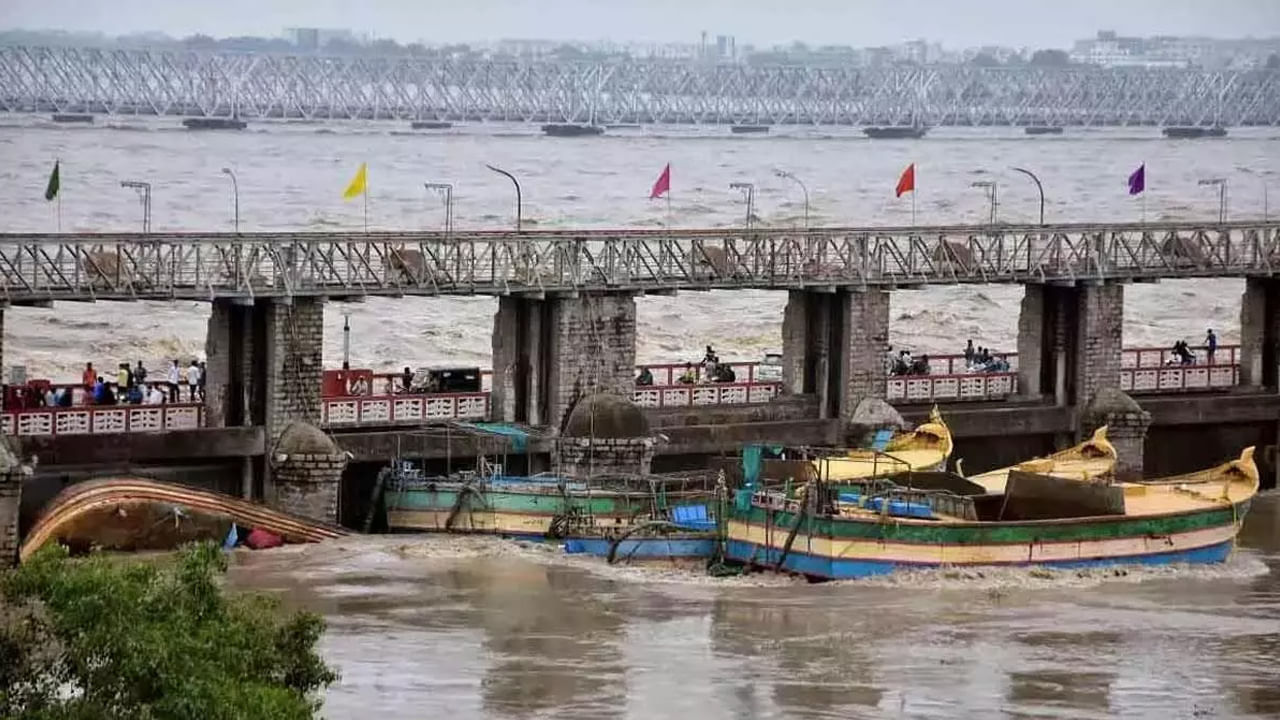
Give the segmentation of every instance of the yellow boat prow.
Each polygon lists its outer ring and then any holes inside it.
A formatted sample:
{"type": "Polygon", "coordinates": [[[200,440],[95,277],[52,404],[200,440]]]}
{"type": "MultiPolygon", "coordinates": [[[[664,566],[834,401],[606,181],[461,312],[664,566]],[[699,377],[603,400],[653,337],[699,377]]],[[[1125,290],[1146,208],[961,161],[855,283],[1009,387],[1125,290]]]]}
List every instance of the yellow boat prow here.
{"type": "Polygon", "coordinates": [[[953,443],[949,429],[935,406],[930,414],[929,420],[909,432],[899,434],[892,438],[883,452],[870,449],[851,450],[847,455],[820,459],[816,463],[816,468],[822,480],[837,481],[860,480],[897,474],[905,472],[943,470],[953,450],[953,443]]]}
{"type": "Polygon", "coordinates": [[[1108,477],[1113,473],[1118,454],[1107,438],[1107,427],[1097,428],[1090,438],[1079,444],[1046,457],[1033,459],[1011,466],[968,477],[967,479],[984,487],[988,493],[1001,494],[1005,492],[1009,473],[1015,470],[1091,482],[1108,477]]]}

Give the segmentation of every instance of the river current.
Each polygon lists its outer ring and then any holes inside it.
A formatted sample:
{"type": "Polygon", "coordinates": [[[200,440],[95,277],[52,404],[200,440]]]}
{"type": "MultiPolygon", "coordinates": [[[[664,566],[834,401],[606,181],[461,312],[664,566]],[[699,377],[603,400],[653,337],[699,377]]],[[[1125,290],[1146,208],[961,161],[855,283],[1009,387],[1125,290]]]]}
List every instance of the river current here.
{"type": "Polygon", "coordinates": [[[1256,500],[1232,558],[1225,565],[1076,571],[1013,569],[914,572],[882,579],[818,584],[767,574],[715,580],[693,570],[612,567],[594,559],[566,557],[554,547],[483,538],[399,535],[368,536],[235,556],[232,585],[280,593],[289,605],[321,612],[329,622],[322,653],[342,674],[325,698],[328,718],[832,718],[1272,718],[1280,716],[1280,494],[1256,500]]]}
{"type": "MultiPolygon", "coordinates": [[[[899,225],[911,222],[911,199],[893,196],[900,171],[915,162],[919,223],[983,223],[990,207],[976,181],[996,181],[1001,222],[1035,222],[1039,208],[1035,186],[1011,167],[1029,168],[1044,181],[1048,222],[1161,220],[1217,217],[1217,188],[1198,186],[1200,178],[1227,178],[1231,218],[1262,217],[1268,180],[1280,206],[1280,132],[1273,128],[1239,129],[1223,140],[1168,141],[1155,128],[1069,129],[1059,137],[1027,137],[1018,129],[937,129],[920,141],[869,141],[854,129],[775,128],[767,136],[733,136],[723,128],[660,127],[611,131],[601,138],[543,138],[534,126],[493,124],[416,134],[397,124],[255,122],[244,132],[190,132],[174,118],[100,119],[94,127],[54,125],[44,116],[0,116],[0,172],[4,232],[48,232],[57,228],[57,206],[42,197],[55,158],[61,162],[61,227],[67,231],[123,231],[141,227],[142,209],[136,192],[120,187],[122,179],[151,182],[153,231],[232,230],[232,186],[223,166],[237,173],[242,230],[362,230],[365,206],[341,197],[361,161],[368,165],[370,229],[441,228],[444,203],[422,187],[424,182],[453,182],[456,229],[512,227],[515,197],[508,180],[485,169],[486,162],[507,169],[522,180],[526,228],[707,227],[742,224],[746,207],[731,182],[756,183],[755,213],[762,226],[789,227],[805,221],[801,186],[773,173],[780,168],[794,174],[809,189],[811,225],[899,225]],[[672,201],[648,200],[649,190],[666,163],[672,164],[672,201]],[[1147,196],[1129,197],[1125,178],[1145,163],[1147,196]]],[[[155,367],[202,353],[208,304],[147,302],[134,305],[64,303],[52,309],[12,309],[6,319],[5,365],[26,364],[29,376],[73,379],[86,359],[102,367],[140,359],[155,367]]],[[[341,363],[343,314],[350,314],[352,366],[380,369],[451,363],[490,365],[491,321],[497,303],[489,298],[411,298],[327,306],[325,360],[331,368],[341,363]]],[[[779,345],[784,292],[698,292],[638,299],[638,358],[643,362],[697,360],[709,342],[727,359],[750,360],[779,345]]],[[[1020,288],[994,285],[934,288],[893,294],[891,344],[935,354],[959,351],[970,336],[981,346],[1014,350],[1020,288]]],[[[1211,326],[1226,344],[1238,338],[1239,280],[1196,280],[1126,288],[1126,346],[1170,345],[1179,337],[1196,345],[1211,326]]]]}

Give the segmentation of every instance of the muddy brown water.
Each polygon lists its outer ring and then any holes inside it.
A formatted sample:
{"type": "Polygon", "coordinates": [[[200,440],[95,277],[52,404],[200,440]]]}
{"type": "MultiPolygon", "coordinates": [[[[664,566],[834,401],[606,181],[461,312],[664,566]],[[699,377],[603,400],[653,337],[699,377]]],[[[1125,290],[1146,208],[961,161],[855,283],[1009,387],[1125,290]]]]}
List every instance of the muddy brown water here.
{"type": "Polygon", "coordinates": [[[816,585],[767,574],[716,580],[685,569],[609,567],[592,559],[564,557],[556,548],[494,539],[438,536],[368,536],[257,553],[237,552],[231,576],[234,586],[280,592],[289,604],[323,613],[329,624],[321,649],[342,677],[326,694],[324,714],[330,718],[875,718],[879,717],[1232,718],[1280,716],[1280,493],[1260,496],[1245,523],[1236,552],[1226,565],[1079,571],[1017,569],[913,572],[882,579],[816,585]]]}

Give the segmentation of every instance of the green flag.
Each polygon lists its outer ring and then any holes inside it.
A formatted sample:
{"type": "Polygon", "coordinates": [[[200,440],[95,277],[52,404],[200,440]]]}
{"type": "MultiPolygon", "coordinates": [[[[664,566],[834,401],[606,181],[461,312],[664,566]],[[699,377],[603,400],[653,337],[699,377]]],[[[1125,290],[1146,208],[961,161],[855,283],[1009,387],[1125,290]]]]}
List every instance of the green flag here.
{"type": "Polygon", "coordinates": [[[44,197],[48,201],[54,200],[60,189],[60,182],[59,169],[60,161],[55,161],[55,165],[50,175],[44,197]]]}

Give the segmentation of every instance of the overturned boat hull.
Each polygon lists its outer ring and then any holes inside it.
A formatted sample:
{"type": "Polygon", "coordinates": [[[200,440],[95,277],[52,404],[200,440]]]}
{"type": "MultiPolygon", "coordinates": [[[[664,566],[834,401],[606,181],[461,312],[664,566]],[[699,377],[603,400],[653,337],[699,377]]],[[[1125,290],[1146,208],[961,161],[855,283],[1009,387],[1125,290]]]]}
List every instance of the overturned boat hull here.
{"type": "Polygon", "coordinates": [[[244,529],[263,529],[290,543],[315,542],[347,534],[345,529],[268,508],[262,505],[208,490],[134,477],[92,480],[69,487],[56,496],[43,511],[20,547],[20,561],[24,561],[46,544],[57,541],[75,548],[96,548],[127,551],[172,549],[184,543],[199,540],[223,541],[233,523],[244,529]]]}

